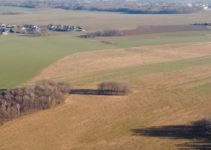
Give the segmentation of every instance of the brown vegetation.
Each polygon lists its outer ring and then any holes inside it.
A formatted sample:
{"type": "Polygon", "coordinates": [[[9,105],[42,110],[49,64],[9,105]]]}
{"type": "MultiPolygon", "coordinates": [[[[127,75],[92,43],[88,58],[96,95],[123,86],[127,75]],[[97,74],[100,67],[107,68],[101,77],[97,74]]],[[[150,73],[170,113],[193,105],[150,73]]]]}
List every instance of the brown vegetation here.
{"type": "Polygon", "coordinates": [[[91,33],[89,33],[85,35],[81,35],[80,37],[85,38],[91,38],[102,37],[106,37],[119,36],[123,36],[123,33],[121,31],[117,30],[106,30],[102,31],[99,31],[91,33]]]}
{"type": "Polygon", "coordinates": [[[161,25],[159,26],[140,26],[135,29],[131,29],[122,31],[123,33],[123,35],[128,36],[138,35],[145,34],[162,33],[171,32],[175,32],[192,31],[209,31],[209,30],[206,26],[202,26],[186,25],[161,25]]]}
{"type": "Polygon", "coordinates": [[[41,81],[43,82],[39,82],[34,85],[21,88],[14,89],[3,91],[0,94],[0,122],[4,122],[5,121],[10,120],[19,116],[26,113],[38,110],[48,109],[49,108],[55,106],[64,102],[65,94],[69,92],[70,88],[70,85],[65,83],[57,83],[50,81],[41,81]]]}
{"type": "Polygon", "coordinates": [[[129,93],[130,89],[129,85],[125,83],[118,82],[114,82],[110,81],[112,82],[103,82],[98,85],[98,89],[100,94],[104,94],[115,95],[125,95],[129,93]]]}
{"type": "Polygon", "coordinates": [[[99,31],[82,35],[79,37],[85,38],[89,38],[104,37],[121,36],[133,36],[145,34],[161,33],[174,32],[194,31],[209,31],[209,30],[206,26],[200,25],[196,26],[198,25],[160,25],[152,26],[146,25],[148,26],[140,26],[134,29],[118,30],[107,30],[99,31]]]}

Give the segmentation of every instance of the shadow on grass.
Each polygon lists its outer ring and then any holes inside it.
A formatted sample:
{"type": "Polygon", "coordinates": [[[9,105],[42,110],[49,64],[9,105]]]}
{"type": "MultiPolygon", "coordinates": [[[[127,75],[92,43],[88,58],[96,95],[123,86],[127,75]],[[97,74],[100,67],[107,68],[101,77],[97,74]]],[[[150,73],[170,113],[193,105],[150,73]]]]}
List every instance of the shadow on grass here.
{"type": "Polygon", "coordinates": [[[107,96],[105,95],[110,96],[119,96],[124,95],[120,93],[116,93],[112,91],[108,90],[103,90],[89,89],[74,89],[70,91],[69,94],[73,94],[84,95],[93,95],[104,96],[102,95],[107,96]]]}
{"type": "Polygon", "coordinates": [[[211,150],[211,136],[210,132],[206,129],[202,127],[192,124],[190,125],[180,125],[168,126],[152,127],[144,129],[132,129],[131,132],[136,136],[141,136],[158,137],[163,138],[178,139],[182,139],[189,140],[191,141],[183,144],[177,145],[176,145],[179,149],[188,150],[211,150]]]}

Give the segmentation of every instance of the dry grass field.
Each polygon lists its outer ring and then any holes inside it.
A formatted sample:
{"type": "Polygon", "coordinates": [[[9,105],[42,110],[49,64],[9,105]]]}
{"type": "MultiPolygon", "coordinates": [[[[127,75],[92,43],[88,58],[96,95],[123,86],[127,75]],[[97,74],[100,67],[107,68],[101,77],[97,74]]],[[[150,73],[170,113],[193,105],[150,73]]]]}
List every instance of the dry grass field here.
{"type": "MultiPolygon", "coordinates": [[[[146,69],[151,64],[155,66],[161,64],[165,62],[169,63],[176,62],[180,63],[180,61],[193,59],[211,55],[210,47],[211,43],[207,42],[207,43],[180,44],[169,45],[149,46],[136,47],[130,48],[118,49],[104,50],[91,52],[87,52],[79,53],[68,56],[63,59],[58,61],[50,66],[44,70],[37,76],[32,80],[32,82],[51,79],[57,80],[61,80],[73,82],[79,82],[85,78],[92,77],[94,75],[105,76],[106,72],[111,73],[121,69],[124,74],[124,69],[125,70],[132,68],[131,72],[134,67],[142,67],[146,66],[146,69]]],[[[130,74],[127,71],[125,74],[130,74]]],[[[176,68],[177,63],[175,63],[176,68]]]]}
{"type": "Polygon", "coordinates": [[[201,43],[158,46],[147,46],[122,49],[115,49],[107,51],[101,51],[83,52],[69,56],[51,65],[31,81],[46,79],[50,79],[68,81],[72,83],[74,87],[88,89],[93,89],[99,81],[114,80],[124,80],[131,84],[133,91],[127,96],[110,96],[88,95],[70,95],[67,99],[65,104],[56,108],[23,117],[6,123],[0,127],[0,149],[22,149],[77,150],[91,150],[98,149],[113,150],[144,149],[148,150],[161,149],[159,150],[185,148],[189,149],[200,148],[204,145],[204,148],[209,147],[210,143],[199,137],[187,137],[184,125],[188,126],[191,122],[211,114],[210,105],[210,93],[202,89],[210,89],[211,77],[211,42],[205,42],[201,43]],[[148,135],[144,135],[145,132],[152,133],[148,135]],[[157,127],[154,129],[149,127],[157,127]]]}
{"type": "MultiPolygon", "coordinates": [[[[163,33],[138,36],[117,37],[90,39],[80,39],[73,34],[56,35],[44,37],[23,37],[9,36],[0,38],[0,51],[3,55],[0,61],[2,65],[1,71],[5,70],[3,76],[12,80],[16,75],[25,78],[16,83],[29,84],[42,80],[68,81],[76,89],[91,90],[96,89],[98,84],[105,81],[123,81],[131,85],[131,94],[124,96],[111,96],[80,94],[70,94],[63,105],[50,109],[27,115],[5,123],[0,128],[0,150],[156,150],[193,149],[211,149],[211,140],[194,134],[189,129],[192,122],[211,115],[211,93],[211,36],[210,31],[163,33]],[[29,71],[33,71],[33,75],[27,76],[27,80],[36,74],[38,75],[27,82],[24,75],[20,74],[29,71]]],[[[80,24],[90,31],[113,28],[124,29],[133,29],[141,25],[186,25],[197,22],[211,22],[210,17],[211,11],[204,11],[196,14],[176,15],[135,15],[101,12],[69,11],[57,9],[38,9],[0,8],[0,14],[9,11],[19,12],[19,15],[0,15],[1,22],[20,24],[25,23],[45,24],[52,23],[80,24]]],[[[0,82],[14,85],[14,81],[8,82],[2,78],[0,82]]]]}

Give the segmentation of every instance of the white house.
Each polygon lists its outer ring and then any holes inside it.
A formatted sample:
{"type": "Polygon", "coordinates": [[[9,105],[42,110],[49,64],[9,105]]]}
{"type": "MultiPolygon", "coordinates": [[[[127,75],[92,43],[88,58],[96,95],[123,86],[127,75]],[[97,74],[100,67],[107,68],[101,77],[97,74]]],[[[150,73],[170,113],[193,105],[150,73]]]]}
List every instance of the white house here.
{"type": "Polygon", "coordinates": [[[6,31],[1,33],[3,34],[2,35],[6,36],[7,34],[8,36],[8,32],[6,31]]]}

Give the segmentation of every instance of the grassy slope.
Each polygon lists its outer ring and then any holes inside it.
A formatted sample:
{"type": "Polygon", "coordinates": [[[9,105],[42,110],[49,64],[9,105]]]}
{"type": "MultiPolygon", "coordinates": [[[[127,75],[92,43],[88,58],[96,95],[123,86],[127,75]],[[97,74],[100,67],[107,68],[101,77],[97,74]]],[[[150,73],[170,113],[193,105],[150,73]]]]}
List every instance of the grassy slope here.
{"type": "MultiPolygon", "coordinates": [[[[59,149],[64,150],[70,149],[77,150],[92,150],[96,149],[109,150],[147,149],[151,150],[156,149],[160,150],[167,149],[176,149],[186,142],[191,142],[180,136],[176,139],[172,139],[157,137],[134,136],[131,129],[143,129],[152,126],[175,125],[186,124],[203,116],[211,113],[210,108],[211,103],[209,100],[209,95],[189,93],[174,88],[181,82],[186,82],[190,80],[190,76],[199,80],[204,74],[209,76],[210,72],[210,57],[195,58],[156,64],[132,67],[124,69],[120,69],[121,75],[129,77],[123,80],[130,81],[134,88],[133,93],[126,97],[98,96],[73,95],[68,98],[66,104],[56,108],[23,117],[7,123],[1,127],[0,134],[0,149],[44,149],[55,150],[59,149]],[[208,65],[208,71],[206,68],[208,65]]],[[[113,76],[109,79],[114,79],[118,76],[113,76]]]]}
{"type": "MultiPolygon", "coordinates": [[[[211,88],[203,90],[198,93],[183,91],[184,84],[198,82],[194,86],[198,88],[205,79],[209,82],[211,73],[210,69],[211,63],[211,56],[196,57],[198,55],[210,53],[209,51],[210,43],[197,45],[183,46],[182,50],[195,54],[193,58],[169,61],[167,62],[139,65],[94,73],[88,77],[90,80],[85,77],[78,79],[83,81],[84,87],[89,88],[93,88],[93,83],[103,81],[108,79],[113,80],[120,79],[129,82],[133,88],[133,92],[128,96],[123,97],[107,96],[71,95],[67,100],[66,104],[53,109],[26,116],[7,123],[0,128],[0,149],[51,149],[56,149],[66,150],[70,149],[77,150],[93,150],[97,149],[108,150],[125,150],[132,149],[137,150],[141,149],[152,150],[156,149],[161,150],[169,149],[174,150],[182,147],[192,149],[186,145],[186,141],[190,146],[195,142],[199,142],[197,138],[193,140],[189,140],[182,136],[184,131],[178,131],[176,138],[170,138],[172,131],[166,132],[159,137],[159,133],[157,137],[143,136],[135,136],[131,129],[142,129],[153,126],[178,125],[185,125],[202,117],[211,114],[210,105],[210,95],[206,92],[211,88]],[[201,52],[197,53],[199,47],[201,47],[201,52]],[[205,49],[201,46],[205,44],[205,49]]],[[[141,53],[136,49],[135,53],[138,55],[152,55],[152,53],[141,53]]],[[[89,68],[83,68],[83,63],[79,63],[79,68],[83,70],[89,68]]],[[[94,55],[87,55],[90,57],[96,56],[96,52],[90,52],[94,55]]],[[[163,53],[166,53],[166,47],[163,47],[163,53]]],[[[110,57],[108,54],[104,57],[110,57]]],[[[176,48],[176,45],[171,46],[176,48]]]]}
{"type": "Polygon", "coordinates": [[[203,31],[201,32],[179,32],[165,33],[149,34],[138,36],[117,37],[107,38],[100,38],[97,40],[102,41],[107,41],[118,47],[133,47],[143,45],[155,45],[170,44],[187,43],[198,42],[207,41],[211,41],[211,32],[209,31],[203,32],[203,31]]]}
{"type": "Polygon", "coordinates": [[[205,36],[203,32],[198,34],[198,33],[187,32],[185,37],[184,34],[186,33],[176,33],[156,34],[146,35],[146,37],[118,37],[113,39],[106,39],[108,40],[112,40],[114,44],[104,44],[99,41],[99,39],[95,40],[80,39],[68,34],[64,35],[60,35],[48,37],[39,37],[35,38],[31,37],[11,36],[5,37],[0,37],[0,42],[1,46],[0,53],[0,64],[2,72],[0,78],[1,88],[13,87],[28,80],[40,72],[40,71],[51,63],[67,55],[78,52],[84,51],[105,49],[116,48],[120,48],[136,46],[147,45],[159,45],[177,43],[187,43],[203,41],[211,41],[211,35],[205,36]],[[42,53],[42,55],[39,54],[42,53]]]}
{"type": "Polygon", "coordinates": [[[112,70],[98,72],[82,79],[75,81],[75,84],[82,85],[105,80],[123,80],[132,78],[140,76],[153,74],[156,73],[172,72],[176,72],[182,70],[189,69],[187,68],[195,67],[203,65],[207,65],[211,64],[211,57],[209,56],[205,57],[195,58],[181,60],[166,62],[151,64],[135,66],[112,70]]]}
{"type": "Polygon", "coordinates": [[[111,46],[106,45],[98,43],[88,40],[83,40],[66,35],[61,36],[49,37],[40,38],[40,37],[36,38],[28,37],[14,36],[0,37],[0,46],[1,44],[0,53],[0,66],[1,70],[0,79],[0,87],[3,88],[12,87],[24,82],[28,80],[40,72],[44,68],[48,65],[57,60],[67,55],[77,52],[90,50],[94,50],[110,48],[111,46]]]}
{"type": "MultiPolygon", "coordinates": [[[[188,42],[205,41],[211,40],[210,34],[201,32],[203,33],[176,33],[156,34],[133,37],[122,37],[91,40],[84,40],[73,37],[73,35],[69,35],[40,38],[17,37],[13,36],[4,37],[0,37],[0,66],[1,70],[0,79],[0,88],[13,87],[31,78],[40,72],[45,67],[51,63],[67,55],[77,52],[91,50],[113,48],[130,47],[144,45],[160,45],[164,44],[188,42]],[[110,41],[114,44],[105,44],[101,43],[101,40],[110,41]],[[39,55],[41,53],[44,55],[39,55]]],[[[168,24],[184,24],[208,20],[210,12],[206,11],[195,14],[183,15],[131,15],[114,13],[98,12],[69,11],[57,9],[25,9],[13,7],[0,7],[0,12],[18,12],[23,13],[18,15],[0,15],[1,22],[18,24],[29,23],[43,24],[54,23],[64,23],[78,25],[76,24],[82,25],[89,31],[93,30],[113,28],[134,28],[140,25],[162,25],[163,23],[168,24]],[[170,22],[161,22],[164,18],[170,22]]]]}

